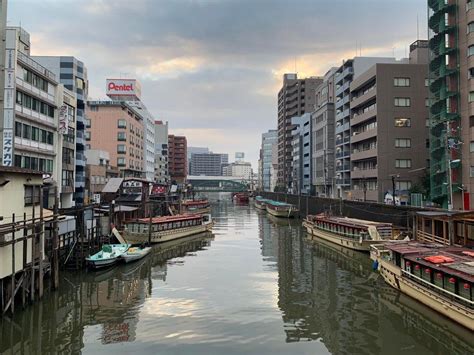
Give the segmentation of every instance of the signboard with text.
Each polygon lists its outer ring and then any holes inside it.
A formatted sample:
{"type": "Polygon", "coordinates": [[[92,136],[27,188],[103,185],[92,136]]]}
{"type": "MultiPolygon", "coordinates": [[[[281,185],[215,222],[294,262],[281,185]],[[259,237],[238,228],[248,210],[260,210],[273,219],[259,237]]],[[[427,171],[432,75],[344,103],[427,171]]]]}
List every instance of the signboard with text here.
{"type": "Polygon", "coordinates": [[[113,99],[124,100],[139,100],[141,96],[141,86],[139,82],[135,79],[106,79],[106,95],[113,99]]]}

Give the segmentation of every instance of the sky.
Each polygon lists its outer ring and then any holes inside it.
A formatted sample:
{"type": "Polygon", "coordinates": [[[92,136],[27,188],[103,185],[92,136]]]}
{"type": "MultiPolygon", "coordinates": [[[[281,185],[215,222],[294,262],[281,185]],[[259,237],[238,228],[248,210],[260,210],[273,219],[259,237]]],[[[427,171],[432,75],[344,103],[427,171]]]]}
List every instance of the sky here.
{"type": "Polygon", "coordinates": [[[105,78],[136,78],[142,83],[142,100],[157,120],[169,121],[170,133],[187,135],[188,146],[207,146],[215,153],[229,153],[232,161],[234,152],[243,151],[256,170],[262,132],[277,128],[277,95],[284,73],[297,71],[299,77],[322,76],[330,68],[358,55],[407,57],[409,43],[427,37],[427,0],[168,0],[10,0],[8,6],[8,26],[20,25],[31,34],[31,51],[33,55],[72,55],[83,61],[88,69],[90,99],[105,98],[105,78]]]}

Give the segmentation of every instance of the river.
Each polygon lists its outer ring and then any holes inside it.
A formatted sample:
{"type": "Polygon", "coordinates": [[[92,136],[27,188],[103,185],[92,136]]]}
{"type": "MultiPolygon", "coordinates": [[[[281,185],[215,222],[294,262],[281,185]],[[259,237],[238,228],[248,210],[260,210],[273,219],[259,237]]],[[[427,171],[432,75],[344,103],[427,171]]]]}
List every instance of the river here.
{"type": "Polygon", "coordinates": [[[224,197],[211,205],[216,224],[212,234],[199,235],[157,246],[149,257],[135,264],[123,265],[99,272],[62,272],[60,290],[47,293],[43,300],[10,317],[0,318],[0,354],[51,354],[55,353],[114,354],[402,354],[469,354],[474,347],[474,337],[468,331],[385,285],[378,275],[372,271],[368,256],[326,244],[307,240],[299,220],[278,220],[250,206],[237,206],[224,197]]]}

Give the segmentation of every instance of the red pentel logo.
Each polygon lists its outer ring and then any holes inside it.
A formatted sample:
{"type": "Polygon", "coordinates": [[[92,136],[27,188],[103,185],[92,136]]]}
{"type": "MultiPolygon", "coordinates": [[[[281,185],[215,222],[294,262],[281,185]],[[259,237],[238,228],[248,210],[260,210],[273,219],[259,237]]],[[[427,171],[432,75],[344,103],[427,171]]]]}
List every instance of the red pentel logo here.
{"type": "Polygon", "coordinates": [[[108,85],[108,90],[123,91],[133,91],[133,84],[126,84],[118,85],[113,82],[110,82],[108,85]]]}

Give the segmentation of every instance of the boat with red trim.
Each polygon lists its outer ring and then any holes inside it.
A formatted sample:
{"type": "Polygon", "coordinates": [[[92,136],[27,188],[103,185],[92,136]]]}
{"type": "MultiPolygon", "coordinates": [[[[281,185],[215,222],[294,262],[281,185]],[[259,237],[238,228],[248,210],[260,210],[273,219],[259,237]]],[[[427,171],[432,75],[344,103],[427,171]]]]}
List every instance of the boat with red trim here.
{"type": "Polygon", "coordinates": [[[276,217],[287,218],[291,218],[296,216],[296,215],[299,211],[297,207],[291,204],[271,200],[267,200],[265,203],[266,209],[268,213],[276,217]]]}
{"type": "Polygon", "coordinates": [[[248,203],[249,201],[249,194],[247,193],[236,193],[233,197],[236,202],[239,203],[248,203]]]}
{"type": "Polygon", "coordinates": [[[184,214],[207,213],[211,212],[210,211],[210,204],[208,200],[209,199],[199,199],[197,200],[186,200],[182,202],[181,209],[181,213],[184,214]]]}

